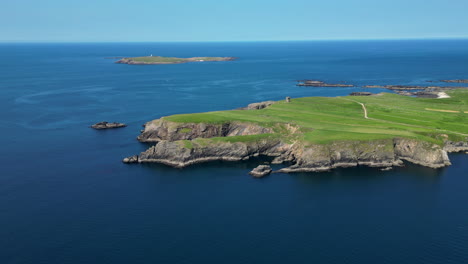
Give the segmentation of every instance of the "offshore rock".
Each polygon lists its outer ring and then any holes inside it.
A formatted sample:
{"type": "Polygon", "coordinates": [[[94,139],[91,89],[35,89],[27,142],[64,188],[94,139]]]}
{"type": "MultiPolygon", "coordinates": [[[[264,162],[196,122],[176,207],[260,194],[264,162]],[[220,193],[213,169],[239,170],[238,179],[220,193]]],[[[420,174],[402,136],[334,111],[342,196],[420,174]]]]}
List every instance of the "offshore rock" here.
{"type": "Polygon", "coordinates": [[[138,155],[133,155],[135,156],[131,156],[123,159],[122,162],[127,163],[138,163],[138,155]]]}
{"type": "Polygon", "coordinates": [[[250,172],[248,173],[251,175],[258,178],[265,176],[271,173],[272,171],[271,167],[267,165],[259,165],[250,172]]]}
{"type": "Polygon", "coordinates": [[[112,122],[112,123],[103,121],[105,122],[100,122],[95,124],[91,126],[91,128],[98,129],[108,129],[117,128],[126,127],[127,125],[122,123],[112,122]]]}

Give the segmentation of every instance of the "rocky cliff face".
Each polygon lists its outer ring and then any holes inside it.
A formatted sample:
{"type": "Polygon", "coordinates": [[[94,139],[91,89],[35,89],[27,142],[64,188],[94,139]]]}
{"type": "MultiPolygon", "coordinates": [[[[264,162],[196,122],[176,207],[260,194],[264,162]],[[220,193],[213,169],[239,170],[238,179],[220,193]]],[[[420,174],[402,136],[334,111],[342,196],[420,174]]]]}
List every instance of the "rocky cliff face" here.
{"type": "Polygon", "coordinates": [[[163,119],[158,119],[145,124],[145,130],[139,135],[137,139],[142,142],[159,142],[165,140],[169,141],[186,140],[191,140],[197,138],[227,137],[232,136],[253,135],[269,133],[273,132],[271,128],[266,128],[255,124],[247,123],[235,122],[219,124],[195,123],[179,123],[167,121],[163,119]]]}
{"type": "Polygon", "coordinates": [[[295,149],[293,152],[295,159],[295,164],[280,171],[284,172],[307,171],[325,171],[333,168],[342,167],[350,167],[362,165],[377,167],[386,167],[400,164],[399,159],[395,157],[392,140],[378,140],[374,141],[358,141],[336,142],[324,145],[312,145],[295,149]]]}
{"type": "Polygon", "coordinates": [[[444,148],[438,145],[423,141],[401,138],[367,141],[341,141],[328,144],[320,144],[306,145],[300,142],[292,143],[287,143],[276,137],[268,137],[261,139],[243,142],[232,142],[221,140],[194,140],[200,138],[223,137],[272,133],[272,129],[253,124],[243,123],[210,124],[196,123],[175,123],[161,119],[147,123],[144,131],[138,139],[144,142],[157,142],[157,144],[141,154],[136,158],[132,157],[131,162],[154,162],[161,163],[176,167],[183,167],[197,163],[216,160],[223,160],[236,161],[248,159],[253,156],[264,155],[275,157],[272,163],[292,162],[291,166],[280,170],[279,172],[324,171],[339,167],[349,167],[361,165],[376,167],[387,167],[401,165],[402,160],[433,168],[438,168],[451,165],[446,151],[459,151],[468,149],[468,142],[448,142],[444,148]]]}
{"type": "MultiPolygon", "coordinates": [[[[245,122],[207,123],[180,123],[168,121],[162,118],[145,124],[145,128],[137,139],[142,142],[153,142],[157,144],[140,154],[123,160],[127,163],[156,162],[176,167],[183,167],[197,163],[216,160],[223,160],[236,161],[248,159],[253,156],[264,155],[275,157],[272,164],[280,164],[286,162],[293,163],[289,167],[281,169],[280,172],[319,171],[324,171],[339,167],[349,167],[361,165],[376,167],[388,167],[401,165],[403,160],[433,168],[438,168],[450,165],[447,152],[468,151],[468,138],[462,142],[446,141],[444,147],[428,142],[412,139],[400,138],[366,141],[338,141],[326,144],[310,144],[300,141],[298,135],[300,127],[289,124],[278,124],[277,127],[288,132],[291,137],[288,139],[275,136],[253,137],[248,140],[219,140],[219,138],[237,136],[248,136],[266,134],[274,134],[273,128],[245,122]]],[[[275,103],[268,101],[249,105],[246,110],[261,109],[275,103]]]]}
{"type": "Polygon", "coordinates": [[[444,150],[445,150],[448,152],[457,152],[468,151],[468,138],[465,138],[467,139],[463,142],[459,142],[447,141],[445,144],[444,150]]]}
{"type": "Polygon", "coordinates": [[[250,142],[218,142],[215,144],[210,144],[206,145],[195,142],[190,142],[188,147],[186,144],[188,142],[180,141],[171,142],[164,140],[139,155],[138,162],[154,162],[161,163],[180,168],[193,164],[202,162],[218,160],[238,161],[247,159],[253,156],[264,155],[280,155],[276,152],[280,151],[283,145],[279,140],[265,139],[260,141],[250,142]]]}
{"type": "Polygon", "coordinates": [[[418,141],[409,139],[395,139],[395,155],[399,158],[417,164],[433,168],[438,168],[447,166],[451,164],[446,151],[441,146],[427,142],[418,141]]]}

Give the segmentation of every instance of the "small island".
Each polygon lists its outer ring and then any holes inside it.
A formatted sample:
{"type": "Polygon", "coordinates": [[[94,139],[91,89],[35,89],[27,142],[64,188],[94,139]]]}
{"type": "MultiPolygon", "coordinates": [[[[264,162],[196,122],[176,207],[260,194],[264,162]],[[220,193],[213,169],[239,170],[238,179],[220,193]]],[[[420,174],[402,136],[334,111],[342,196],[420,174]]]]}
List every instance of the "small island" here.
{"type": "MultiPolygon", "coordinates": [[[[468,151],[468,89],[457,89],[447,91],[449,96],[443,99],[411,97],[388,93],[384,93],[361,96],[290,98],[286,100],[252,104],[248,107],[236,110],[174,115],[160,118],[146,123],[143,131],[138,137],[138,141],[156,144],[143,152],[125,159],[125,163],[143,163],[150,162],[161,163],[179,168],[198,163],[216,160],[239,161],[262,155],[272,157],[271,164],[286,164],[278,172],[324,171],[339,167],[368,166],[388,169],[393,166],[399,166],[405,161],[433,168],[439,168],[451,165],[447,152],[455,152],[468,151]]],[[[253,173],[259,175],[271,172],[267,167],[253,173]]]]}
{"type": "Polygon", "coordinates": [[[142,65],[168,64],[178,64],[192,62],[211,62],[228,61],[232,61],[236,59],[235,57],[198,57],[184,58],[170,57],[154,56],[150,56],[140,57],[129,57],[121,59],[115,62],[119,64],[142,65]]]}
{"type": "Polygon", "coordinates": [[[127,125],[123,123],[114,122],[110,122],[102,121],[104,122],[99,122],[95,124],[94,124],[90,127],[99,130],[106,129],[110,129],[126,127],[127,125]]]}

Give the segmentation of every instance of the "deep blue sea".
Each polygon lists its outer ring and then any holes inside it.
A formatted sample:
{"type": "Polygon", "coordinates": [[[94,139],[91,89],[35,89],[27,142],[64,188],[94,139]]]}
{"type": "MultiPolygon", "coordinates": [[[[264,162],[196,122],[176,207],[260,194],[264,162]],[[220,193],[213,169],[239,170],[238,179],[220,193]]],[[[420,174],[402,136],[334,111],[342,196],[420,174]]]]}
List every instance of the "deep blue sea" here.
{"type": "Polygon", "coordinates": [[[453,166],[437,170],[411,165],[385,172],[368,168],[339,169],[324,173],[275,174],[261,179],[255,179],[246,174],[262,160],[253,160],[241,163],[216,162],[179,169],[158,165],[125,165],[120,160],[148,148],[136,140],[143,123],[166,115],[239,108],[253,102],[283,99],[287,97],[347,95],[358,88],[316,88],[295,86],[296,80],[309,79],[358,84],[404,84],[427,85],[426,80],[468,79],[468,40],[409,40],[403,41],[346,41],[227,43],[200,43],[0,44],[0,264],[160,263],[165,264],[248,263],[407,264],[468,264],[468,154],[450,154],[453,166]],[[239,56],[237,61],[145,66],[114,64],[113,56],[145,56],[151,54],[165,56],[239,56]],[[101,121],[127,122],[127,128],[104,131],[90,130],[89,125],[101,121]]]}

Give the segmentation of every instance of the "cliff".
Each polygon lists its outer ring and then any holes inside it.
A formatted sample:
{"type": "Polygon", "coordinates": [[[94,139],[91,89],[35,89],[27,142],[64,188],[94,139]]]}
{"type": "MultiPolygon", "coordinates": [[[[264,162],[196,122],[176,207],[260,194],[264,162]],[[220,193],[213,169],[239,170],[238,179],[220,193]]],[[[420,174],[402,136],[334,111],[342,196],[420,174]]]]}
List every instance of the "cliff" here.
{"type": "Polygon", "coordinates": [[[405,161],[433,168],[440,168],[451,164],[447,152],[468,151],[468,139],[467,112],[468,92],[464,90],[450,91],[451,99],[435,99],[415,98],[386,94],[375,96],[360,96],[329,98],[312,97],[308,98],[299,98],[285,101],[256,103],[238,110],[168,116],[148,122],[137,140],[155,144],[141,154],[124,159],[126,163],[158,162],[179,168],[202,162],[218,160],[239,161],[262,155],[273,157],[272,164],[288,164],[279,172],[324,171],[339,167],[365,166],[382,167],[400,166],[405,161]],[[440,109],[435,112],[427,109],[440,109]]]}
{"type": "Polygon", "coordinates": [[[275,157],[273,163],[291,163],[293,164],[278,171],[283,172],[324,171],[339,167],[367,166],[376,167],[400,166],[403,160],[431,168],[439,168],[450,165],[447,152],[468,150],[468,142],[454,142],[448,141],[445,148],[439,145],[428,142],[412,139],[399,138],[365,141],[367,140],[349,141],[335,141],[329,144],[313,144],[309,145],[296,142],[289,142],[277,137],[273,133],[274,129],[248,123],[230,123],[216,124],[194,123],[175,123],[160,119],[146,124],[145,131],[137,138],[143,142],[154,142],[158,143],[140,154],[133,162],[156,162],[179,168],[185,167],[196,163],[219,160],[232,161],[239,161],[262,155],[275,157]]]}

